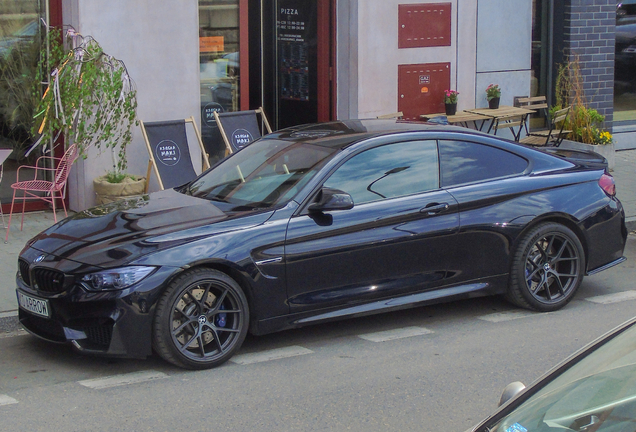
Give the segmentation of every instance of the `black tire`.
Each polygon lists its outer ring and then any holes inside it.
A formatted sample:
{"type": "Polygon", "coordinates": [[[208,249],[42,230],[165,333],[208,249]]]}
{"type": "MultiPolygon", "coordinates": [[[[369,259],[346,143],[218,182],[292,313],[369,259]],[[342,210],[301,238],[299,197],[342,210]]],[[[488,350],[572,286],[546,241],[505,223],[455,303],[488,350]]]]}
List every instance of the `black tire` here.
{"type": "Polygon", "coordinates": [[[191,369],[206,369],[218,366],[230,359],[243,343],[247,332],[249,321],[249,309],[247,300],[239,285],[227,275],[215,270],[200,268],[189,271],[181,275],[170,284],[158,302],[153,324],[153,348],[163,359],[180,367],[191,369]]]}
{"type": "Polygon", "coordinates": [[[555,311],[566,305],[572,298],[582,282],[585,266],[585,256],[580,240],[569,228],[557,223],[544,223],[535,227],[523,236],[514,253],[511,268],[509,288],[506,296],[507,300],[516,305],[528,309],[544,312],[555,311]]]}

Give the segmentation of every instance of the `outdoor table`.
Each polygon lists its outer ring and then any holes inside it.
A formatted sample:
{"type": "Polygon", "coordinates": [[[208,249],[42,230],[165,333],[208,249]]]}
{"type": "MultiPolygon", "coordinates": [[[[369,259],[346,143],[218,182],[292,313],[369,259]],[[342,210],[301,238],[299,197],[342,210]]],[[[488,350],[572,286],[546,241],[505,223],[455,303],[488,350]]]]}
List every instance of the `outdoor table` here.
{"type": "Polygon", "coordinates": [[[441,113],[427,114],[420,115],[420,119],[425,121],[431,118],[442,116],[446,116],[448,120],[448,124],[460,124],[465,127],[469,127],[468,124],[469,122],[473,122],[475,129],[481,131],[486,121],[491,119],[491,117],[483,115],[465,111],[461,111],[454,115],[448,115],[447,117],[445,113],[441,113]],[[480,122],[478,126],[478,122],[480,122]]]}
{"type": "Polygon", "coordinates": [[[497,109],[483,108],[467,109],[466,112],[485,116],[490,118],[491,120],[487,133],[490,133],[493,127],[498,120],[513,117],[521,117],[521,124],[525,124],[527,117],[536,112],[533,110],[510,106],[501,106],[497,109]]]}

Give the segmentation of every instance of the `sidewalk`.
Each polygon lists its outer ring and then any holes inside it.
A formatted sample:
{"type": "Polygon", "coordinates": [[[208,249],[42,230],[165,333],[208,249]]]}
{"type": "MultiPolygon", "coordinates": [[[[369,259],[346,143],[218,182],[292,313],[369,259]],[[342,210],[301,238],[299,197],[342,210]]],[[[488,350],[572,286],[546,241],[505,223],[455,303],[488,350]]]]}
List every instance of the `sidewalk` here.
{"type": "MultiPolygon", "coordinates": [[[[5,317],[17,315],[17,303],[15,291],[15,280],[17,269],[17,258],[19,253],[25,245],[27,241],[42,231],[54,224],[53,211],[42,212],[26,213],[24,219],[24,226],[23,231],[20,231],[21,214],[14,214],[11,221],[11,228],[7,244],[4,243],[5,228],[2,229],[2,239],[0,241],[0,320],[5,317]]],[[[65,217],[64,212],[60,210],[57,214],[58,221],[65,217]]],[[[5,227],[8,223],[9,215],[5,213],[4,217],[5,227]]],[[[3,327],[0,324],[0,333],[3,327]]]]}
{"type": "MultiPolygon", "coordinates": [[[[17,306],[14,287],[17,268],[17,256],[28,240],[54,223],[52,212],[45,212],[29,213],[25,215],[24,230],[20,232],[20,214],[14,215],[12,221],[11,230],[7,244],[0,243],[0,303],[0,333],[3,332],[3,319],[17,315],[17,306]]],[[[629,231],[636,230],[636,150],[616,151],[616,166],[612,173],[616,181],[617,187],[617,194],[625,209],[627,224],[629,231]]],[[[58,212],[58,220],[64,217],[64,212],[58,212]]],[[[5,222],[8,222],[8,215],[5,215],[5,222]]]]}

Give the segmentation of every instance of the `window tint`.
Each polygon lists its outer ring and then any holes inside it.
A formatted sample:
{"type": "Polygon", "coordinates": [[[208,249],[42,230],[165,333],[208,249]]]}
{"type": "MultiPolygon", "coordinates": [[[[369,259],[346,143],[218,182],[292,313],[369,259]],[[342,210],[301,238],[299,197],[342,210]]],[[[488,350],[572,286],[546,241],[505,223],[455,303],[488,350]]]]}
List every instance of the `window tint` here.
{"type": "Polygon", "coordinates": [[[351,195],[355,204],[359,204],[374,201],[402,196],[438,189],[439,185],[438,176],[438,162],[436,141],[416,141],[385,145],[365,151],[353,157],[336,170],[326,182],[325,186],[345,191],[351,195]]]}
{"type": "Polygon", "coordinates": [[[522,173],[526,169],[528,162],[522,158],[506,151],[489,146],[470,142],[454,141],[439,141],[439,146],[441,169],[442,186],[445,187],[513,175],[522,173]]]}

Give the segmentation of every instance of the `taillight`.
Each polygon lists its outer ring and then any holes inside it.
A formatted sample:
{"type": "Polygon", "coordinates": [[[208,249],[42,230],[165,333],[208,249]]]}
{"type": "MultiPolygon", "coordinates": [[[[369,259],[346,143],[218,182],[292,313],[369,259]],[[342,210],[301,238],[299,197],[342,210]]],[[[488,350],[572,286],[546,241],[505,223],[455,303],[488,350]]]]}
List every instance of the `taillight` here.
{"type": "Polygon", "coordinates": [[[608,196],[613,197],[616,195],[616,187],[614,179],[611,175],[607,174],[603,174],[600,178],[598,182],[599,185],[608,196]]]}

